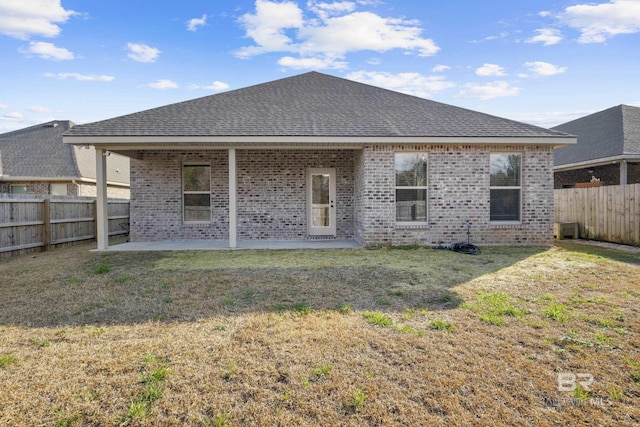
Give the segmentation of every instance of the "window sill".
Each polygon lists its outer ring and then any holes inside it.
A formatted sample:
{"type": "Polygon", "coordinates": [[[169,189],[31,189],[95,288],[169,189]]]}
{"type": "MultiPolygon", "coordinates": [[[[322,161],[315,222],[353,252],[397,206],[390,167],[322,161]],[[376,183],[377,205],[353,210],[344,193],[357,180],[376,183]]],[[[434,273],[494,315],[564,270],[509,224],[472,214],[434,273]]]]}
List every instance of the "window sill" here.
{"type": "Polygon", "coordinates": [[[183,222],[183,227],[190,228],[205,227],[209,227],[213,224],[210,222],[183,222]]]}
{"type": "Polygon", "coordinates": [[[489,225],[493,228],[517,228],[522,226],[522,222],[520,221],[490,221],[489,225]]]}
{"type": "Polygon", "coordinates": [[[422,229],[429,228],[429,226],[428,222],[417,221],[415,222],[396,222],[395,224],[395,228],[406,229],[422,229]]]}

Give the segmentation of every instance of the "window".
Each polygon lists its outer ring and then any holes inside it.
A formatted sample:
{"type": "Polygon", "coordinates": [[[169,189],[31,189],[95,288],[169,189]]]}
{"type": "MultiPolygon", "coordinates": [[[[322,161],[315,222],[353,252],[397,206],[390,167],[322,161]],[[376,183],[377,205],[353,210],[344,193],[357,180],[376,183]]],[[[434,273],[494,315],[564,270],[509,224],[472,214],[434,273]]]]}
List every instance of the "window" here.
{"type": "Polygon", "coordinates": [[[27,194],[27,186],[25,185],[11,185],[11,194],[27,194]]]}
{"type": "Polygon", "coordinates": [[[189,222],[202,223],[211,221],[211,206],[210,165],[183,165],[183,222],[189,222]]]}
{"type": "Polygon", "coordinates": [[[427,222],[427,153],[395,153],[395,160],[396,202],[396,222],[427,222]]]}
{"type": "Polygon", "coordinates": [[[522,154],[490,154],[490,221],[520,221],[521,209],[521,168],[522,154]]]}
{"type": "Polygon", "coordinates": [[[67,184],[51,184],[50,187],[50,191],[51,195],[64,196],[68,195],[67,190],[67,184]]]}

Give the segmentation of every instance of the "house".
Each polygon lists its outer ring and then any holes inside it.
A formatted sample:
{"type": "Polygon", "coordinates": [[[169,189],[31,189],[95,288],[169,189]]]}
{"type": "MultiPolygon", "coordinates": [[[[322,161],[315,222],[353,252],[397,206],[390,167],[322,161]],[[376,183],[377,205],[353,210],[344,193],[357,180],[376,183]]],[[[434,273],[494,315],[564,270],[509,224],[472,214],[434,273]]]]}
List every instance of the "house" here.
{"type": "Polygon", "coordinates": [[[562,124],[552,129],[577,135],[577,144],[556,149],[554,165],[555,188],[568,188],[578,186],[603,185],[619,185],[640,183],[640,108],[626,105],[620,105],[562,124]]]}
{"type": "MultiPolygon", "coordinates": [[[[89,146],[73,146],[63,143],[63,133],[76,126],[73,122],[66,120],[56,120],[7,133],[0,134],[0,193],[76,196],[96,196],[95,149],[89,146]]],[[[129,198],[129,158],[115,155],[110,160],[107,175],[108,196],[116,198],[129,198]]]]}
{"type": "MultiPolygon", "coordinates": [[[[65,143],[96,146],[97,170],[104,171],[107,151],[131,157],[131,241],[210,239],[228,241],[229,247],[237,247],[238,241],[258,239],[277,240],[352,239],[362,245],[389,244],[425,244],[466,240],[467,221],[471,222],[472,241],[483,244],[545,244],[553,239],[553,147],[576,143],[573,136],[315,72],[309,73],[75,127],[65,133],[65,143]]],[[[99,209],[98,249],[107,249],[103,206],[99,209]]],[[[98,174],[99,203],[103,178],[98,174]]]]}

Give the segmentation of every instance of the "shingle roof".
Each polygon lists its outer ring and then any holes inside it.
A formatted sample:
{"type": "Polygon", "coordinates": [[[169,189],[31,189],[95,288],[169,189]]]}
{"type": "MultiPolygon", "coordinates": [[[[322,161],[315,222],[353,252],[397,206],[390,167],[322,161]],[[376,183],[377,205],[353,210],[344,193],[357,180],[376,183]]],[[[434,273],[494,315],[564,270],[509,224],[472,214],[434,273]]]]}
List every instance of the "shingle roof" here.
{"type": "MultiPolygon", "coordinates": [[[[95,152],[63,143],[63,134],[76,126],[73,122],[66,120],[55,120],[48,122],[6,133],[0,135],[0,173],[5,180],[12,177],[57,178],[95,178],[95,152]]],[[[112,156],[108,162],[107,171],[107,180],[129,184],[129,160],[119,156],[112,156]]]]}
{"type": "Polygon", "coordinates": [[[316,72],[309,73],[127,115],[74,127],[65,135],[72,136],[277,136],[378,137],[567,137],[562,133],[368,85],[316,72]]]}
{"type": "Polygon", "coordinates": [[[70,121],[57,120],[6,133],[0,135],[0,174],[15,176],[53,177],[80,177],[74,155],[74,147],[63,144],[63,133],[75,125],[70,121]]]}
{"type": "Polygon", "coordinates": [[[577,144],[555,150],[555,165],[557,166],[628,154],[640,154],[640,108],[626,105],[619,105],[560,125],[551,129],[577,135],[577,144]]]}

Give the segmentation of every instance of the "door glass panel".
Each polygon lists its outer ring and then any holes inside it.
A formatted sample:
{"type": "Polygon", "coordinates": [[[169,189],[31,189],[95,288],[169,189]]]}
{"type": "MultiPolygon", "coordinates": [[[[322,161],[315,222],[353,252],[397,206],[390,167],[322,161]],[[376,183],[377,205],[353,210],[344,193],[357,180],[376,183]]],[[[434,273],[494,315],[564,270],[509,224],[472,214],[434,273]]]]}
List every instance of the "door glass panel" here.
{"type": "Polygon", "coordinates": [[[313,226],[330,226],[330,176],[329,174],[312,174],[312,222],[313,226]]]}

